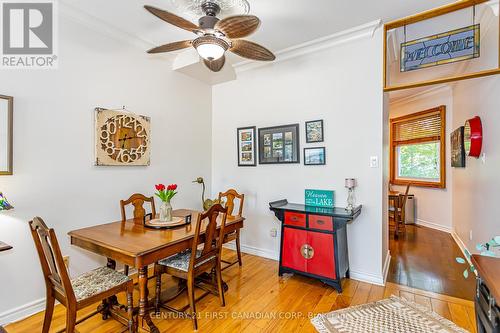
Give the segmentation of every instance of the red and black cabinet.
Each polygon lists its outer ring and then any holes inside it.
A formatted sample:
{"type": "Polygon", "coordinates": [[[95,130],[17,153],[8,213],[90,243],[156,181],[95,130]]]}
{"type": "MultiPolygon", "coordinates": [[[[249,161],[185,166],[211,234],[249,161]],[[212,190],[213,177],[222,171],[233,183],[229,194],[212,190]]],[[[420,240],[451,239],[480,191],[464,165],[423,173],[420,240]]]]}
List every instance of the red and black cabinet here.
{"type": "Polygon", "coordinates": [[[348,250],[347,243],[346,224],[356,218],[361,212],[361,205],[350,212],[342,208],[323,208],[290,203],[286,200],[270,202],[270,208],[282,223],[279,271],[280,276],[284,273],[296,273],[318,279],[342,292],[341,283],[341,278],[349,276],[348,250]]]}

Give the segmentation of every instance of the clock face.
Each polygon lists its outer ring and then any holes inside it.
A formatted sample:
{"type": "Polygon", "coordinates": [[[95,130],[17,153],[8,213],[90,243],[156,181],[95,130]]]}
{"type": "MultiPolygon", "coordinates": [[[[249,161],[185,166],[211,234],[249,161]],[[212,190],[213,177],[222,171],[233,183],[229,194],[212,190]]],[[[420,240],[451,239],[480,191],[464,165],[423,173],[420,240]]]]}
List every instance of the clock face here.
{"type": "Polygon", "coordinates": [[[150,121],[148,117],[127,113],[108,110],[98,110],[96,113],[96,165],[149,165],[150,161],[150,121]]]}

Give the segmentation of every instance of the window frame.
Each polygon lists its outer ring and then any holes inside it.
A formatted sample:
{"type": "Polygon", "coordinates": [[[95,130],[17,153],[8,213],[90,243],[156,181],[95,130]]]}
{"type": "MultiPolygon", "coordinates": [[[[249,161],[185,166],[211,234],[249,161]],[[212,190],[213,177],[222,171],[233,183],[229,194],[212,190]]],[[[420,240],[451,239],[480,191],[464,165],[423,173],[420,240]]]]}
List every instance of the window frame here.
{"type": "Polygon", "coordinates": [[[410,182],[412,186],[436,188],[446,189],[446,106],[442,105],[431,109],[410,114],[400,117],[390,119],[390,182],[394,185],[408,185],[410,182]],[[401,144],[396,144],[394,141],[395,126],[400,123],[404,123],[412,120],[426,117],[433,113],[439,113],[441,124],[439,137],[434,136],[430,137],[414,139],[406,141],[403,145],[431,142],[439,142],[440,146],[440,177],[439,181],[430,181],[411,179],[406,180],[396,178],[396,171],[397,162],[396,159],[398,156],[396,150],[401,144]]]}

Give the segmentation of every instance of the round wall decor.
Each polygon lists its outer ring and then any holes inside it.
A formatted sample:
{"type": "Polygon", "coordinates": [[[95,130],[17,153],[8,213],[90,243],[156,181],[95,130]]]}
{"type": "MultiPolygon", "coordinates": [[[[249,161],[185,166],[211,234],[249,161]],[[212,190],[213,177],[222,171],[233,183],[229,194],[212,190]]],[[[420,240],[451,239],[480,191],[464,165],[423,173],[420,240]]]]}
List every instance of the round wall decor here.
{"type": "Polygon", "coordinates": [[[464,145],[465,151],[468,156],[479,158],[481,154],[483,137],[482,123],[480,117],[477,116],[473,118],[466,121],[464,131],[464,145]]]}

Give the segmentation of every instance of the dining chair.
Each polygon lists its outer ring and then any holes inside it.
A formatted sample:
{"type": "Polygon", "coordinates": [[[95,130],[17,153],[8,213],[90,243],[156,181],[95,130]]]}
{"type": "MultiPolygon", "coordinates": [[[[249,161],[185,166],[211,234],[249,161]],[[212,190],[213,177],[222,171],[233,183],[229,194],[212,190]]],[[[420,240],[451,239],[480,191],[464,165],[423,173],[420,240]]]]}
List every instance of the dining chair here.
{"type": "MultiPolygon", "coordinates": [[[[218,199],[220,203],[224,198],[225,200],[224,206],[227,210],[227,215],[228,219],[232,219],[237,217],[241,217],[242,215],[244,203],[244,194],[239,194],[235,189],[230,189],[223,193],[219,191],[218,199]],[[237,215],[232,215],[235,207],[235,199],[239,199],[239,206],[237,215]]],[[[233,262],[222,260],[227,265],[222,269],[224,270],[228,268],[237,263],[242,267],[242,260],[240,244],[240,229],[238,228],[237,230],[226,235],[225,236],[224,243],[235,241],[236,245],[237,255],[237,260],[233,262]]]]}
{"type": "Polygon", "coordinates": [[[184,314],[181,310],[175,309],[161,302],[161,276],[165,273],[187,282],[187,293],[190,311],[188,315],[192,318],[194,330],[197,330],[197,318],[195,305],[196,301],[205,296],[195,299],[195,279],[208,271],[215,273],[215,279],[217,283],[217,291],[210,289],[208,291],[219,296],[221,306],[225,306],[224,292],[223,288],[221,272],[221,252],[224,239],[224,230],[226,222],[227,213],[227,209],[218,204],[216,204],[207,211],[198,215],[194,235],[192,248],[161,260],[155,265],[156,285],[155,310],[158,314],[161,307],[174,312],[184,314]],[[220,228],[217,232],[217,221],[220,214],[222,214],[220,221],[220,228]],[[202,232],[204,232],[204,239],[202,243],[202,232]],[[207,226],[202,229],[202,225],[207,226]]]}
{"type": "MultiPolygon", "coordinates": [[[[155,205],[154,201],[154,197],[147,197],[140,193],[136,193],[132,195],[126,200],[120,200],[121,216],[123,222],[127,221],[126,210],[126,205],[133,205],[133,215],[134,219],[138,219],[143,220],[146,215],[146,211],[144,208],[144,202],[150,202],[151,213],[154,219],[156,215],[155,205]]],[[[129,269],[128,265],[124,265],[124,274],[127,275],[129,274],[129,269]]]]}
{"type": "Polygon", "coordinates": [[[404,194],[399,194],[398,200],[396,201],[397,205],[393,205],[395,206],[389,208],[390,212],[392,212],[394,217],[395,227],[395,234],[397,238],[397,235],[400,223],[401,223],[404,232],[406,230],[405,225],[405,217],[406,219],[405,213],[405,209],[407,200],[409,195],[409,191],[412,183],[408,183],[404,194]]]}
{"type": "MultiPolygon", "coordinates": [[[[73,278],[70,278],[62,256],[54,229],[49,229],[40,217],[35,217],[29,223],[31,232],[40,261],[46,286],[46,305],[42,333],[49,332],[53,314],[55,299],[66,307],[66,333],[75,333],[75,326],[102,311],[98,310],[77,321],[76,316],[78,310],[105,300],[122,292],[127,293],[127,319],[128,333],[136,331],[136,326],[133,320],[133,281],[126,275],[107,267],[101,267],[73,278]]],[[[109,310],[103,307],[102,312],[109,310]]]]}

